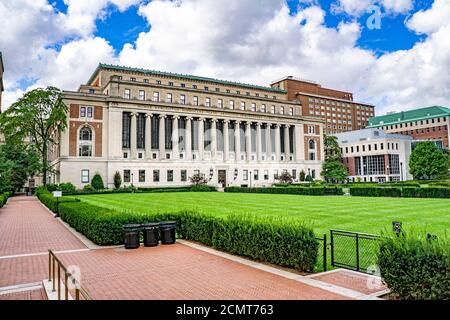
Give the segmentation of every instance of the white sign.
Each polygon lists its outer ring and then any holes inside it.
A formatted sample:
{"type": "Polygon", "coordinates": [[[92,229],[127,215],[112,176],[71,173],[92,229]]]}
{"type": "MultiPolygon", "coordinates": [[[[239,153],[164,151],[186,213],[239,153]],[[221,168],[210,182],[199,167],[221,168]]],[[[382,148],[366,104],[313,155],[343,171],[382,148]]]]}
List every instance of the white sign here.
{"type": "Polygon", "coordinates": [[[62,197],[62,191],[53,191],[53,196],[56,197],[62,197]]]}

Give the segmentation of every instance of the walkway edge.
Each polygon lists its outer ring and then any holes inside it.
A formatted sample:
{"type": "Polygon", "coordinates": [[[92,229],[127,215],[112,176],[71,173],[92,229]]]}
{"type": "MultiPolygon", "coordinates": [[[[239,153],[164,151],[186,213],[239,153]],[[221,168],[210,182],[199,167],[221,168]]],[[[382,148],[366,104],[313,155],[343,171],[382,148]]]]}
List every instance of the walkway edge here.
{"type": "Polygon", "coordinates": [[[361,300],[382,300],[382,299],[349,289],[316,280],[287,271],[279,269],[260,263],[226,253],[185,240],[179,239],[178,242],[189,247],[196,249],[245,265],[270,273],[303,283],[330,292],[354,299],[361,300]]]}

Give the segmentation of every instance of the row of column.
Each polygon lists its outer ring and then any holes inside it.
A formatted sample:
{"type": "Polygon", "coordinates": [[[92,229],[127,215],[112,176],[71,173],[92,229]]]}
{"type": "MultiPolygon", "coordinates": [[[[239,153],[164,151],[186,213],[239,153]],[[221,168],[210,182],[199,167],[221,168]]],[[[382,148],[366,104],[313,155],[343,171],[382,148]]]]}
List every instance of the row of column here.
{"type": "MultiPolygon", "coordinates": [[[[172,159],[178,159],[179,155],[179,131],[178,124],[179,116],[172,116],[172,151],[172,159]]],[[[137,113],[131,113],[131,143],[130,147],[132,160],[137,158],[137,113]]],[[[186,131],[185,142],[186,160],[192,160],[192,117],[186,117],[186,131]]],[[[165,120],[168,115],[159,115],[159,153],[162,159],[166,153],[165,146],[165,120]]],[[[151,146],[151,136],[152,114],[146,114],[145,147],[147,158],[150,158],[152,149],[151,146]]],[[[241,133],[240,126],[243,121],[234,121],[235,159],[241,160],[241,133]]],[[[204,126],[205,118],[199,118],[198,133],[198,160],[203,160],[204,150],[204,126]]],[[[252,152],[251,121],[245,121],[246,157],[247,160],[251,160],[252,152]]],[[[212,157],[214,160],[217,150],[217,119],[211,119],[211,151],[212,157]]],[[[223,133],[224,141],[224,161],[229,160],[229,128],[230,120],[224,119],[223,133]]],[[[262,161],[262,136],[261,131],[262,123],[256,122],[256,156],[258,161],[262,161]]],[[[275,153],[277,161],[281,161],[281,124],[275,124],[275,153]]],[[[286,154],[285,161],[290,161],[290,137],[289,131],[290,125],[283,125],[284,129],[284,151],[289,150],[286,154]]],[[[270,131],[266,133],[266,150],[267,160],[271,161],[272,139],[270,131]]]]}

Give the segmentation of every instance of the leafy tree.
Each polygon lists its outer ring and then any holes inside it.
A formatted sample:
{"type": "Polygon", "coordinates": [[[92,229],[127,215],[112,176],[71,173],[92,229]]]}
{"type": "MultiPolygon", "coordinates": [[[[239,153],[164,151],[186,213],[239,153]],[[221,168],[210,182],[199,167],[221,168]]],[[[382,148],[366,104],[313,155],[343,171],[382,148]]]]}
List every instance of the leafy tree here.
{"type": "Polygon", "coordinates": [[[114,185],[116,189],[119,189],[121,187],[122,181],[120,173],[117,170],[114,175],[114,185]]]}
{"type": "Polygon", "coordinates": [[[299,179],[301,182],[304,182],[306,178],[306,174],[304,170],[301,170],[300,174],[299,179]]]}
{"type": "Polygon", "coordinates": [[[278,177],[278,179],[281,183],[292,184],[293,182],[293,176],[288,172],[287,171],[283,171],[278,177]]]}
{"type": "Polygon", "coordinates": [[[22,141],[14,141],[9,139],[4,144],[0,146],[0,161],[3,163],[9,163],[8,167],[10,171],[9,172],[10,186],[13,190],[17,190],[23,187],[29,177],[35,175],[39,167],[39,157],[33,145],[26,144],[22,141]]]}
{"type": "Polygon", "coordinates": [[[96,173],[93,177],[91,183],[92,187],[96,190],[100,190],[104,189],[104,184],[101,175],[98,173],[96,173]]]}
{"type": "Polygon", "coordinates": [[[323,165],[321,174],[325,179],[327,181],[333,181],[342,182],[347,178],[348,174],[347,168],[345,166],[341,161],[342,157],[342,153],[336,138],[338,137],[327,135],[324,136],[325,156],[325,160],[323,165]]]}
{"type": "Polygon", "coordinates": [[[59,136],[67,128],[67,121],[68,107],[64,104],[61,91],[54,87],[48,87],[44,89],[40,88],[28,92],[21,98],[1,114],[0,121],[1,130],[5,137],[6,141],[10,140],[15,141],[22,141],[29,139],[39,154],[40,160],[39,173],[42,173],[43,185],[47,185],[47,174],[54,171],[48,160],[49,148],[52,145],[57,145],[59,136]]]}
{"type": "Polygon", "coordinates": [[[14,190],[11,181],[12,172],[14,164],[10,161],[4,161],[0,160],[0,193],[1,193],[14,190]]]}
{"type": "Polygon", "coordinates": [[[422,179],[429,179],[442,178],[447,176],[449,167],[449,156],[447,152],[439,149],[432,141],[428,141],[418,143],[412,152],[409,160],[409,164],[410,172],[415,178],[422,179]]]}
{"type": "Polygon", "coordinates": [[[59,184],[58,189],[59,190],[65,193],[69,193],[77,191],[76,190],[76,188],[72,183],[68,182],[67,183],[63,183],[59,184]]]}
{"type": "Polygon", "coordinates": [[[196,174],[195,174],[191,177],[189,179],[192,185],[196,186],[201,185],[206,185],[208,182],[202,174],[198,173],[196,174]]]}

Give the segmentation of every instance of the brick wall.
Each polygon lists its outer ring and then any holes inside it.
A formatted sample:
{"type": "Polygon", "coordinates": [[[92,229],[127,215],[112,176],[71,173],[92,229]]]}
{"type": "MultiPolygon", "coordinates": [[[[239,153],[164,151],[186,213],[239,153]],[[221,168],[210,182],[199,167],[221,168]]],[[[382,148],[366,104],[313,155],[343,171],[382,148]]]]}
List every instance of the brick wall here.
{"type": "Polygon", "coordinates": [[[102,141],[103,127],[102,129],[103,124],[98,122],[71,121],[69,123],[69,156],[77,156],[77,150],[78,130],[80,127],[87,124],[94,130],[95,142],[94,140],[95,146],[95,157],[102,157],[102,141]]]}

